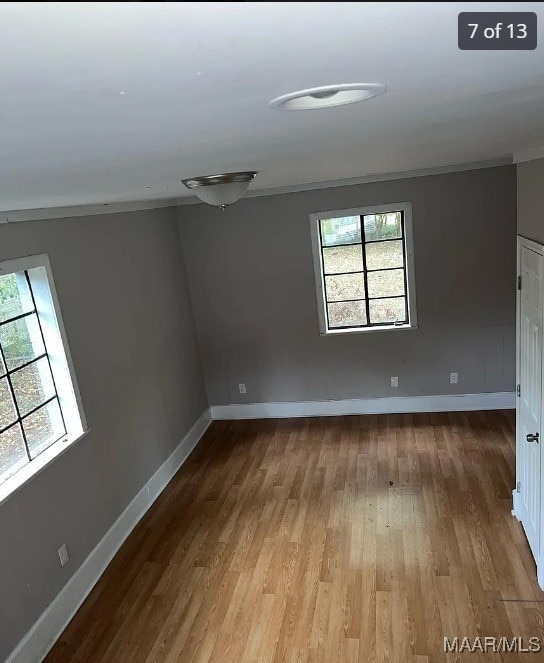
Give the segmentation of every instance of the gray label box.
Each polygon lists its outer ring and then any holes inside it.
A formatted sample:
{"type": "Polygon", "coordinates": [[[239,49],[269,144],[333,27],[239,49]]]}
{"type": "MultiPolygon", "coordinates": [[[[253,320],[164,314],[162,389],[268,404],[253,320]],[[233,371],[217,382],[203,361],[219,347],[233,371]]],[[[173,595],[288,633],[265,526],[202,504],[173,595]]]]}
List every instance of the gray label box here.
{"type": "Polygon", "coordinates": [[[537,15],[533,12],[461,12],[458,16],[458,47],[462,50],[534,50],[537,46],[537,15]]]}

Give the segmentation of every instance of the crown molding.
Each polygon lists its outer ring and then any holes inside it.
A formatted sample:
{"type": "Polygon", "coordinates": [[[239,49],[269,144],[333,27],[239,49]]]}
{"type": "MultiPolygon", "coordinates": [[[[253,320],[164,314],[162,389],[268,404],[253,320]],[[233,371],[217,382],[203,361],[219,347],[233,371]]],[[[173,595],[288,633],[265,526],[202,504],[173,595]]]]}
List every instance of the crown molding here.
{"type": "Polygon", "coordinates": [[[176,206],[176,198],[167,199],[121,202],[71,206],[4,211],[0,212],[0,223],[10,223],[26,221],[33,221],[108,214],[145,210],[176,206]]]}
{"type": "Polygon", "coordinates": [[[539,159],[544,158],[544,145],[541,145],[514,153],[513,158],[513,163],[518,163],[530,161],[539,159]]]}
{"type": "MultiPolygon", "coordinates": [[[[205,204],[195,197],[191,197],[105,203],[58,207],[12,210],[0,211],[0,224],[27,221],[33,221],[118,213],[197,204],[205,204]]],[[[315,182],[251,190],[243,198],[258,197],[308,191],[378,182],[459,172],[508,165],[514,163],[511,156],[490,160],[457,164],[422,169],[370,175],[353,178],[315,182]]],[[[544,155],[544,146],[517,155],[531,155],[526,158],[513,159],[515,162],[539,158],[544,155]]]]}
{"type": "MultiPolygon", "coordinates": [[[[348,186],[401,179],[459,172],[507,165],[511,165],[513,161],[511,156],[505,156],[498,159],[449,165],[430,168],[379,174],[373,174],[359,177],[276,187],[265,189],[250,189],[243,198],[248,198],[266,196],[348,186]]],[[[196,204],[203,204],[197,197],[185,197],[177,200],[177,205],[182,206],[196,204]]]]}

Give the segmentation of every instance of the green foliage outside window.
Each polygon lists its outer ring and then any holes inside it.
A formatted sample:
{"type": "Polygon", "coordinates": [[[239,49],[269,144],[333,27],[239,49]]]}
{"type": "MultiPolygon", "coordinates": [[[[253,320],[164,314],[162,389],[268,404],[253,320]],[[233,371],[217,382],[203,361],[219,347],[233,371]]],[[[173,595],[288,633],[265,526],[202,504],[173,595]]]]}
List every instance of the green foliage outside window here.
{"type": "MultiPolygon", "coordinates": [[[[6,355],[13,357],[25,357],[32,353],[32,344],[27,326],[23,324],[8,324],[0,327],[1,343],[6,355]]],[[[19,289],[15,273],[0,277],[0,320],[5,320],[18,315],[22,312],[19,289]]]]}

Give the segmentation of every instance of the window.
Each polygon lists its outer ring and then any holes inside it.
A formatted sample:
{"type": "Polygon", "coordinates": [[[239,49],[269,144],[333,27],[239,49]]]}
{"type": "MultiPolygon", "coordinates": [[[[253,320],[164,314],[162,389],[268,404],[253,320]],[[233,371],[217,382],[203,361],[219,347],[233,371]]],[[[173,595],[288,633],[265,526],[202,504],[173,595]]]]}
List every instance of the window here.
{"type": "Polygon", "coordinates": [[[0,263],[0,499],[31,475],[83,433],[85,424],[55,292],[48,259],[45,254],[0,263]]]}
{"type": "Polygon", "coordinates": [[[417,327],[415,300],[411,211],[411,203],[399,203],[339,211],[311,214],[310,219],[316,277],[318,306],[321,334],[327,334],[358,331],[371,331],[412,328],[417,327]]]}

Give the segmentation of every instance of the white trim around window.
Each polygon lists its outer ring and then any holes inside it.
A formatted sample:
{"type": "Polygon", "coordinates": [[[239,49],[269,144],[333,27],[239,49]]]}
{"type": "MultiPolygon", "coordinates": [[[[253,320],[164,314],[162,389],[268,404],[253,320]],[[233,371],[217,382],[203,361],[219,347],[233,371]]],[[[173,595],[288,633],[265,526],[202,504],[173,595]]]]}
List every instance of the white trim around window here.
{"type": "MultiPolygon", "coordinates": [[[[310,214],[310,228],[316,286],[317,303],[320,335],[331,335],[405,330],[418,328],[417,321],[415,279],[412,204],[409,202],[380,204],[340,210],[317,212],[310,214]],[[355,240],[353,246],[361,243],[363,255],[366,255],[366,246],[380,240],[366,241],[364,235],[364,216],[400,212],[402,216],[402,240],[404,260],[403,266],[405,278],[406,315],[404,320],[390,323],[372,324],[368,314],[369,308],[368,304],[369,298],[367,280],[368,273],[383,271],[380,269],[366,270],[366,256],[361,271],[365,276],[365,294],[361,302],[365,301],[367,313],[366,324],[357,324],[342,326],[338,328],[329,325],[328,316],[325,278],[330,275],[325,273],[323,248],[339,248],[344,245],[340,243],[334,246],[323,244],[320,221],[352,217],[360,217],[360,240],[355,240]]],[[[347,271],[333,276],[348,275],[353,272],[347,271]]],[[[328,301],[328,303],[341,303],[328,301]]]]}
{"type": "MultiPolygon", "coordinates": [[[[88,430],[59,304],[49,259],[46,254],[41,254],[0,262],[0,277],[12,274],[22,282],[21,288],[27,285],[31,300],[29,307],[21,312],[15,311],[14,319],[20,321],[32,317],[34,326],[39,332],[37,339],[40,348],[41,358],[34,349],[35,340],[30,333],[30,356],[27,361],[18,360],[9,365],[10,361],[3,349],[0,349],[2,360],[0,368],[17,412],[17,421],[13,424],[20,428],[28,456],[27,460],[22,459],[3,481],[0,476],[0,504],[84,435],[88,430]],[[47,380],[52,380],[52,395],[41,404],[38,400],[33,408],[28,407],[29,413],[25,414],[17,400],[17,372],[33,366],[36,375],[47,380]],[[62,419],[61,435],[56,435],[32,448],[25,432],[24,422],[35,413],[39,413],[49,402],[57,413],[57,420],[62,419]]],[[[6,326],[12,324],[9,315],[0,317],[0,325],[6,326]]],[[[39,428],[35,424],[34,433],[39,428]]]]}

